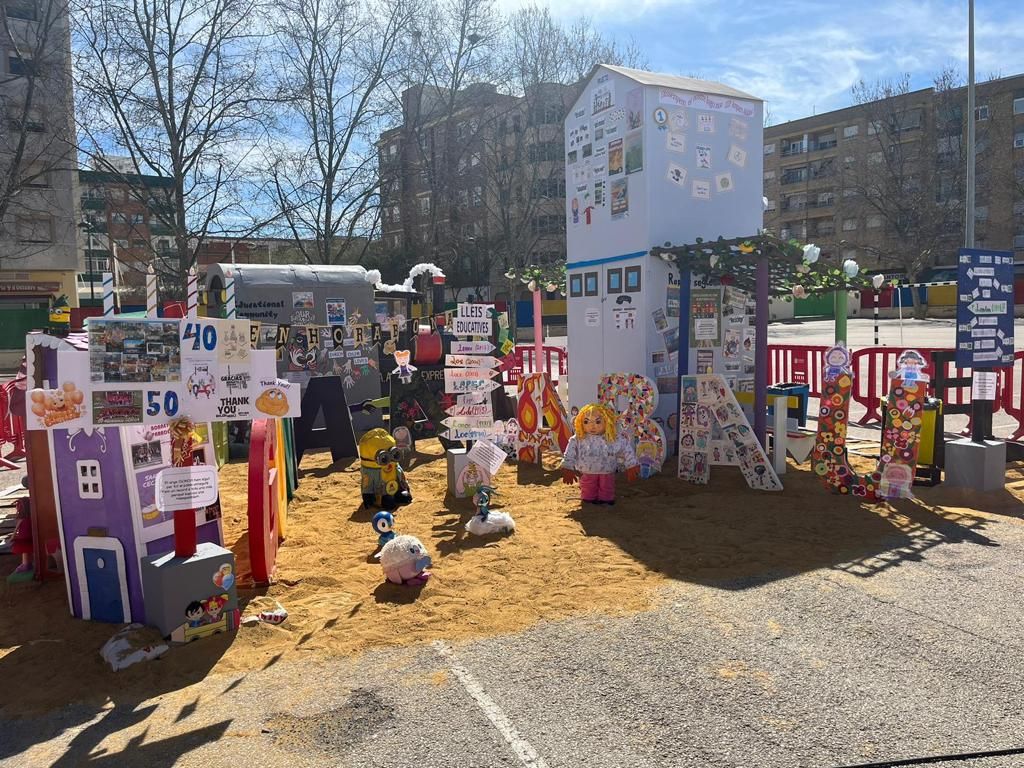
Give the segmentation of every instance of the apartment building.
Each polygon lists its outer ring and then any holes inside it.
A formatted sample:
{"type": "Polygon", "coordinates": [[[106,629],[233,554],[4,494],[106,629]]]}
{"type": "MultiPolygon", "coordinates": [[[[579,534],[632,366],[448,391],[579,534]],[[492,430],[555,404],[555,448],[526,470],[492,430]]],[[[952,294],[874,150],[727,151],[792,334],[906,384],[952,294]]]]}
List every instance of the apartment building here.
{"type": "Polygon", "coordinates": [[[466,288],[478,296],[500,300],[501,287],[509,282],[500,276],[510,267],[565,259],[565,188],[562,120],[576,93],[576,87],[543,82],[520,96],[499,93],[492,84],[473,84],[455,94],[428,88],[412,88],[403,93],[403,124],[382,133],[378,143],[382,196],[382,249],[400,262],[433,261],[446,270],[450,286],[466,288]]]}
{"type": "Polygon", "coordinates": [[[49,303],[64,294],[73,306],[78,304],[75,290],[76,254],[75,186],[70,48],[67,6],[59,0],[0,0],[0,350],[23,346],[25,330],[46,326],[49,303]]]}
{"type": "MultiPolygon", "coordinates": [[[[927,88],[765,128],[764,193],[768,201],[765,226],[784,237],[819,244],[828,256],[857,259],[864,267],[898,270],[905,268],[914,247],[931,249],[934,265],[951,265],[964,239],[967,135],[966,88],[939,91],[927,88]]],[[[1011,250],[1024,260],[1024,74],[978,83],[975,109],[977,166],[975,221],[977,246],[1011,250]]]]}
{"type": "Polygon", "coordinates": [[[102,272],[114,272],[121,306],[145,304],[145,280],[148,267],[162,259],[177,260],[172,227],[168,225],[173,213],[170,197],[173,191],[173,180],[165,177],[136,174],[129,159],[105,158],[110,170],[83,169],[78,171],[82,220],[79,235],[78,297],[83,306],[94,306],[102,303],[102,272]]]}

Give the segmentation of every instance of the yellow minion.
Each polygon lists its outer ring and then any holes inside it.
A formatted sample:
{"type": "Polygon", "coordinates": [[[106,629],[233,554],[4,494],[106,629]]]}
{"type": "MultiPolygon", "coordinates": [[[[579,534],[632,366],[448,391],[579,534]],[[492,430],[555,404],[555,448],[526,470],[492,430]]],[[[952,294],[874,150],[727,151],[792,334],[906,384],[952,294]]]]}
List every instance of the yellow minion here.
{"type": "Polygon", "coordinates": [[[361,489],[364,504],[367,508],[376,507],[387,510],[394,510],[397,506],[411,503],[412,497],[408,482],[399,461],[401,454],[393,437],[383,428],[375,428],[364,434],[359,442],[361,489]]]}

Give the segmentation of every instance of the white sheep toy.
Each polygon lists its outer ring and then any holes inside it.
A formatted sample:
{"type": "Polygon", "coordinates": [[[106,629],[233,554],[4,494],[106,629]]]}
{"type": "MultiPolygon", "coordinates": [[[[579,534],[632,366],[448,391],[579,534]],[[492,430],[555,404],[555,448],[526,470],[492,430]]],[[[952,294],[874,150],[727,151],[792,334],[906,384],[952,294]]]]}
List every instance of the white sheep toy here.
{"type": "Polygon", "coordinates": [[[416,537],[409,535],[399,535],[384,545],[378,555],[387,580],[393,583],[411,586],[419,586],[425,584],[431,575],[426,569],[432,566],[432,561],[421,542],[416,537]]]}

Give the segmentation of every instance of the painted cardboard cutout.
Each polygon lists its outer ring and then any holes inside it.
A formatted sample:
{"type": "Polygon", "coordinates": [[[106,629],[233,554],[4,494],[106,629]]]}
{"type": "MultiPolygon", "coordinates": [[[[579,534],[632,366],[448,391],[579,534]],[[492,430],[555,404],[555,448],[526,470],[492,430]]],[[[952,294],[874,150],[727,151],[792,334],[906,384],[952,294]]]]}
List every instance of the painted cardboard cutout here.
{"type": "Polygon", "coordinates": [[[702,375],[694,377],[684,377],[681,393],[678,476],[696,484],[707,484],[710,478],[710,468],[712,464],[738,465],[749,486],[754,489],[777,491],[783,487],[726,381],[722,375],[702,375]]]}
{"type": "Polygon", "coordinates": [[[305,450],[312,448],[330,448],[333,461],[356,457],[358,453],[351,416],[340,377],[334,376],[312,377],[302,399],[301,415],[295,422],[296,461],[300,463],[305,450]],[[325,426],[317,429],[313,426],[322,408],[325,426]]]}
{"type": "Polygon", "coordinates": [[[663,429],[652,419],[659,399],[657,389],[651,379],[640,374],[622,373],[612,373],[603,375],[598,387],[598,401],[618,413],[618,430],[632,440],[634,452],[643,444],[646,466],[646,476],[641,469],[641,477],[648,477],[660,470],[666,456],[666,442],[663,429]],[[620,411],[620,402],[625,402],[625,409],[620,411]]]}
{"type": "Polygon", "coordinates": [[[280,500],[277,486],[282,478],[282,467],[277,466],[278,448],[278,434],[274,420],[258,419],[253,421],[250,440],[248,471],[248,529],[250,560],[253,578],[257,585],[265,585],[270,583],[275,567],[279,541],[280,500]]]}
{"type": "Polygon", "coordinates": [[[518,425],[517,447],[519,460],[539,463],[545,450],[563,453],[572,434],[572,430],[564,407],[546,373],[536,373],[524,376],[520,379],[517,389],[518,400],[516,421],[518,425]]]}
{"type": "Polygon", "coordinates": [[[884,431],[878,465],[873,473],[857,474],[849,464],[846,446],[847,428],[853,378],[849,352],[840,344],[825,352],[825,373],[819,410],[817,438],[813,455],[813,468],[827,486],[843,494],[849,494],[873,500],[911,497],[920,443],[921,418],[928,378],[921,370],[926,361],[916,350],[908,350],[900,356],[897,371],[890,374],[892,386],[883,406],[888,410],[889,424],[884,431]]]}

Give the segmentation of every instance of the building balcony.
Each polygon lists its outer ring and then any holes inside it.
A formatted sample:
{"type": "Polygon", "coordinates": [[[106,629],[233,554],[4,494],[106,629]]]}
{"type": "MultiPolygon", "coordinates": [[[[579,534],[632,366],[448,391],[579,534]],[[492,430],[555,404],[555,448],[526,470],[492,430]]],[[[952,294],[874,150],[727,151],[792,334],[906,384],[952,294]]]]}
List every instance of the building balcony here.
{"type": "Polygon", "coordinates": [[[174,230],[171,227],[159,222],[151,221],[149,228],[151,236],[169,236],[174,234],[174,230]]]}
{"type": "Polygon", "coordinates": [[[81,197],[81,207],[83,210],[96,211],[104,211],[107,207],[108,201],[104,198],[81,197]]]}

